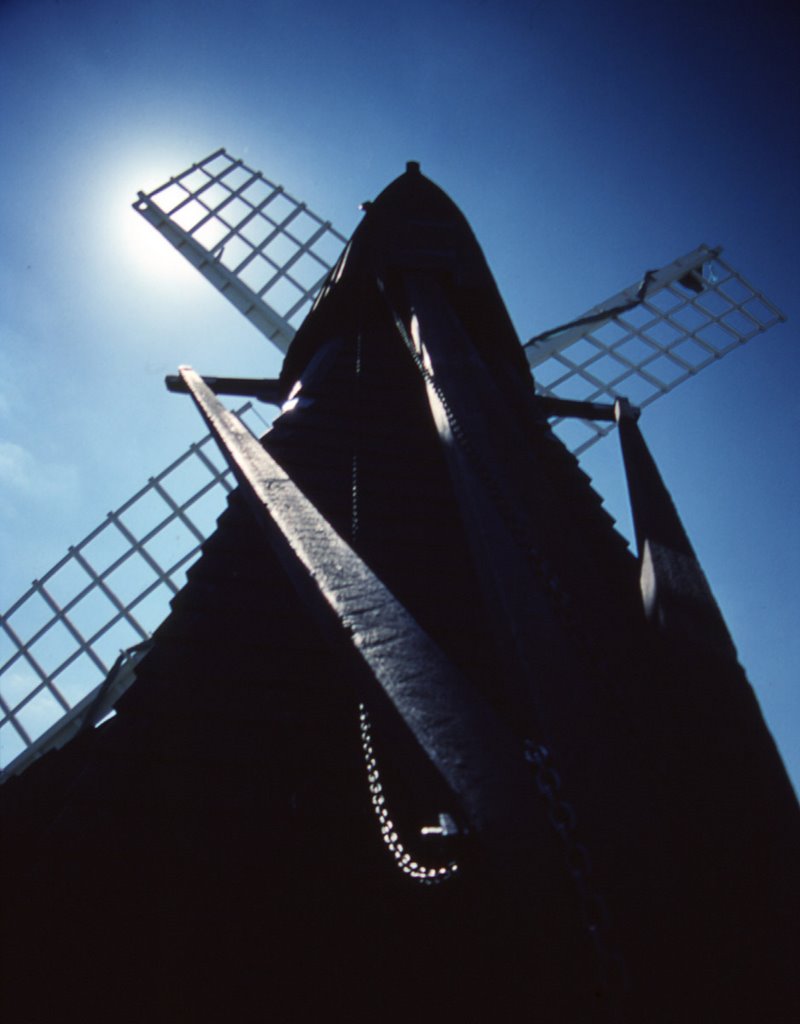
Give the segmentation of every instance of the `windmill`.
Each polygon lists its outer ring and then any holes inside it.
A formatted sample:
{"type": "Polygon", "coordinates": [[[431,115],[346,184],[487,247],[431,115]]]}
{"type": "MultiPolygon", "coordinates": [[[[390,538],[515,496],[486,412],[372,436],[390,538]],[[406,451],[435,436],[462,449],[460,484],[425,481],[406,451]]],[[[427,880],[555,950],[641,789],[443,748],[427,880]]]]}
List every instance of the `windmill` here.
{"type": "MultiPolygon", "coordinates": [[[[124,602],[108,581],[135,555],[167,590],[194,550],[166,566],[151,554],[164,519],[136,537],[124,516],[143,496],[156,497],[200,545],[192,504],[230,478],[204,438],[102,526],[123,537],[123,553],[103,568],[85,553],[99,530],[70,553],[92,584],[76,598],[59,604],[47,578],[35,588],[59,623],[89,659],[104,628],[87,637],[73,621],[73,608],[97,590],[114,609],[113,625],[140,626],[138,645],[27,754],[28,768],[4,790],[25,837],[8,873],[33,878],[11,899],[65,910],[54,946],[70,938],[69,910],[82,915],[81,935],[112,980],[142,970],[147,993],[158,983],[161,959],[185,982],[205,963],[222,977],[215,998],[241,984],[257,987],[268,958],[267,1009],[302,1020],[344,997],[354,1019],[372,1019],[387,1002],[420,1016],[419,999],[431,996],[431,1016],[477,1014],[533,997],[547,1019],[671,1019],[690,1002],[699,1019],[768,1004],[767,1015],[787,1009],[792,980],[788,887],[798,848],[796,804],[700,567],[622,391],[643,406],[781,318],[778,311],[705,246],[522,349],[464,216],[413,164],[379,196],[331,270],[316,249],[333,229],[258,174],[220,151],[138,201],[136,206],[245,316],[288,353],[278,380],[203,378],[187,367],[169,385],[190,393],[239,487],[151,645],[136,613],[143,592],[124,602]],[[582,452],[617,423],[631,490],[639,559],[631,555],[572,456],[555,439],[548,419],[582,452]],[[283,413],[260,443],[214,392],[279,402],[283,413]],[[170,474],[195,459],[207,473],[203,486],[176,497],[170,474]],[[156,929],[162,946],[157,962],[141,958],[156,929]],[[54,875],[24,874],[28,851],[54,875]],[[121,967],[102,946],[107,933],[123,948],[121,967]],[[122,711],[109,725],[93,728],[115,704],[122,711]],[[530,365],[539,366],[540,394],[530,386],[530,365]],[[70,864],[54,850],[80,851],[70,864]],[[354,782],[362,771],[371,800],[354,782]],[[765,941],[742,944],[740,930],[765,941]]],[[[161,1015],[205,1004],[205,994],[170,990],[161,1015]]],[[[42,670],[34,651],[51,625],[18,645],[17,659],[42,670]]]]}
{"type": "MultiPolygon", "coordinates": [[[[233,479],[207,434],[155,475],[77,544],[8,608],[0,620],[7,643],[0,674],[6,685],[0,698],[0,767],[8,778],[52,746],[60,746],[76,733],[89,711],[95,720],[102,718],[133,679],[135,663],[212,528],[233,479]],[[166,541],[170,528],[180,539],[166,541]]],[[[530,339],[525,348],[540,396],[589,404],[555,407],[551,422],[556,433],[578,457],[614,429],[613,419],[599,419],[591,403],[611,405],[622,394],[643,409],[727,354],[784,320],[783,313],[722,258],[721,249],[702,245],[595,306],[571,322],[530,339]]],[[[221,148],[137,199],[132,206],[270,342],[284,354],[347,241],[334,227],[265,176],[221,148]]],[[[275,400],[268,384],[228,380],[215,386],[258,400],[275,400]]],[[[256,433],[267,424],[250,401],[238,410],[256,433]]]]}

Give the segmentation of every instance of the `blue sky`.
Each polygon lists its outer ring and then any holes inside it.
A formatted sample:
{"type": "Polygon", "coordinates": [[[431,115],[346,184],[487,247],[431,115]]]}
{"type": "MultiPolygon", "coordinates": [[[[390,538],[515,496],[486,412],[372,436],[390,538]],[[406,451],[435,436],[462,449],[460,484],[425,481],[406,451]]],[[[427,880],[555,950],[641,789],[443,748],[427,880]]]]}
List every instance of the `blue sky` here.
{"type": "MultiPolygon", "coordinates": [[[[798,332],[797,261],[799,156],[797,27],[781,4],[694,3],[543,1],[516,6],[472,0],[412,0],[401,6],[352,2],[116,4],[4,0],[0,5],[0,220],[4,242],[0,256],[0,606],[5,607],[104,516],[202,431],[189,402],[165,393],[161,379],[183,361],[207,372],[273,375],[279,362],[254,330],[129,209],[138,189],[149,189],[220,146],[250,162],[348,234],[358,221],[357,203],[374,195],[413,159],[459,203],[478,234],[519,332],[525,337],[565,320],[702,242],[724,245],[726,258],[783,309],[790,319],[648,409],[641,422],[726,616],[743,661],[795,781],[800,789],[800,612],[798,332]]],[[[586,467],[624,524],[616,441],[607,440],[587,457],[586,467]]]]}

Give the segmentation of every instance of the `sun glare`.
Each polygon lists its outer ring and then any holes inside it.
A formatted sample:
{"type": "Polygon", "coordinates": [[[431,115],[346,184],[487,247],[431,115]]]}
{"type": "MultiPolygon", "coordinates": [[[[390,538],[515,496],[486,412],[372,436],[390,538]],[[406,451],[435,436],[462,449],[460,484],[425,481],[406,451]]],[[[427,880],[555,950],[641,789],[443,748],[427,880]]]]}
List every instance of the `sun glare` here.
{"type": "Polygon", "coordinates": [[[164,239],[153,226],[147,222],[129,205],[124,211],[120,226],[123,246],[127,259],[133,270],[153,281],[160,281],[172,285],[188,279],[194,282],[197,275],[177,250],[164,239]]]}
{"type": "Polygon", "coordinates": [[[163,149],[154,154],[151,147],[129,146],[125,152],[115,151],[113,162],[97,179],[103,182],[100,195],[94,194],[93,200],[96,213],[103,221],[97,225],[100,231],[113,246],[127,275],[146,279],[148,286],[185,284],[196,281],[197,273],[165,238],[133,208],[139,190],[149,192],[197,157],[197,150],[188,159],[186,153],[163,149]]]}

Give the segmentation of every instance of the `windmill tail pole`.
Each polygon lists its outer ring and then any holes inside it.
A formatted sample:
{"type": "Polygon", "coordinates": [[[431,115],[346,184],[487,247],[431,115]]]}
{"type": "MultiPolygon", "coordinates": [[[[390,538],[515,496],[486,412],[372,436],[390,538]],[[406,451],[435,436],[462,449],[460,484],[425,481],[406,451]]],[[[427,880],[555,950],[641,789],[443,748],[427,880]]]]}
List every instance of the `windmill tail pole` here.
{"type": "Polygon", "coordinates": [[[238,480],[252,510],[296,590],[324,625],[327,636],[353,660],[359,695],[395,717],[450,790],[467,829],[479,848],[481,859],[502,886],[518,887],[521,879],[547,878],[545,862],[559,854],[545,815],[535,800],[533,782],[522,745],[390,591],[340,536],[234,414],[224,408],[198,374],[188,367],[181,367],[181,377],[238,480]]]}

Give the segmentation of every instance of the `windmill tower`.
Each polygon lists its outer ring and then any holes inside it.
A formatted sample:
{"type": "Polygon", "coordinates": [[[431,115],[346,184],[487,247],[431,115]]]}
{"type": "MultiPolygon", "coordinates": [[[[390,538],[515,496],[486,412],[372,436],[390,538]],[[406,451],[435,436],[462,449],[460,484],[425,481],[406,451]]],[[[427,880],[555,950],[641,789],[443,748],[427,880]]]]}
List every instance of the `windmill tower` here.
{"type": "MultiPolygon", "coordinates": [[[[21,880],[17,902],[61,910],[53,948],[77,932],[113,982],[142,979],[141,1012],[189,1015],[236,987],[240,1010],[263,984],[264,1006],[279,1018],[307,1019],[338,1000],[357,1019],[372,1019],[384,1005],[451,1018],[524,1001],[547,1019],[674,1019],[763,1006],[782,1013],[792,998],[787,888],[799,847],[796,802],[685,533],[622,393],[644,406],[781,316],[712,250],[701,248],[565,326],[520,346],[476,242],[458,209],[413,165],[377,199],[329,274],[321,245],[336,238],[330,226],[222,150],[137,202],[136,206],[246,317],[288,353],[278,381],[205,380],[187,368],[171,386],[191,392],[229,469],[212,460],[207,438],[182,458],[199,460],[212,480],[181,501],[170,493],[171,466],[147,487],[200,544],[191,506],[232,474],[240,486],[162,625],[10,768],[30,767],[3,789],[9,817],[21,836],[7,872],[21,880]],[[582,451],[619,422],[640,555],[633,557],[555,429],[582,451]],[[283,412],[260,444],[213,392],[279,401],[283,412]],[[772,934],[768,946],[742,948],[741,931],[772,934]],[[110,934],[119,946],[119,962],[96,939],[110,934]],[[90,728],[113,705],[118,716],[98,729],[90,728]],[[529,381],[532,364],[544,380],[537,396],[529,381]]],[[[154,559],[146,537],[131,535],[122,510],[103,525],[129,540],[122,561],[97,569],[78,544],[71,554],[115,609],[113,624],[142,625],[107,582],[128,558],[142,558],[166,589],[194,551],[166,567],[154,559]]],[[[84,657],[112,626],[85,638],[43,580],[37,590],[84,657]]],[[[25,705],[59,685],[43,672],[27,700],[7,710],[7,724],[18,729],[25,705]]],[[[20,660],[39,670],[31,641],[14,634],[20,660]]]]}

